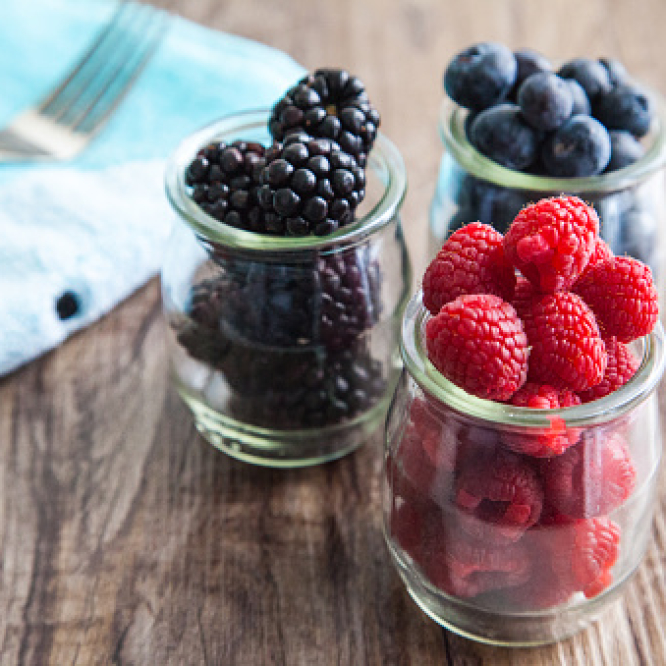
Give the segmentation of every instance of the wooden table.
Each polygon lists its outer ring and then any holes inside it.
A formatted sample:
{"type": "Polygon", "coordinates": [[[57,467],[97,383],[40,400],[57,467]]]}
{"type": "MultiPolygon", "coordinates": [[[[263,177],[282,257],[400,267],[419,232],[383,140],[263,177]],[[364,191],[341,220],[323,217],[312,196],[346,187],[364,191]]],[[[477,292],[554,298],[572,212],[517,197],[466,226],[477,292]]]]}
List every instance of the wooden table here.
{"type": "MultiPolygon", "coordinates": [[[[623,596],[600,623],[566,642],[538,649],[514,650],[481,646],[446,631],[425,617],[410,600],[391,565],[382,539],[380,503],[381,436],[353,455],[322,467],[293,471],[273,471],[241,464],[219,453],[196,433],[189,414],[168,382],[158,283],[154,280],[115,311],[56,350],[0,381],[0,664],[144,664],[296,665],[435,664],[633,666],[666,663],[666,505],[662,497],[647,558],[623,596]]],[[[666,85],[666,4],[661,0],[550,0],[369,0],[347,1],[174,0],[171,8],[190,19],[282,48],[310,69],[324,65],[345,66],[363,79],[383,117],[383,130],[402,150],[411,180],[403,221],[417,276],[424,269],[427,213],[440,155],[436,126],[443,68],[453,53],[474,42],[495,39],[513,47],[533,46],[556,60],[582,55],[619,57],[632,73],[663,92],[666,85]]]]}

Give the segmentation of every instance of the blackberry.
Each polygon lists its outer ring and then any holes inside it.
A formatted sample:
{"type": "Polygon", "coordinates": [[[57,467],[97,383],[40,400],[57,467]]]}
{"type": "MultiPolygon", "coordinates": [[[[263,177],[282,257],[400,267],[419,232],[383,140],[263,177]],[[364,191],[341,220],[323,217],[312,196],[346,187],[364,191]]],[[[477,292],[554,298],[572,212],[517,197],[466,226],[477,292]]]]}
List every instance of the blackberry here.
{"type": "Polygon", "coordinates": [[[365,173],[353,156],[343,151],[338,144],[330,139],[312,137],[300,131],[287,134],[282,143],[275,143],[266,153],[266,163],[261,175],[262,185],[257,194],[259,202],[269,217],[268,229],[275,233],[291,236],[327,235],[352,222],[356,208],[365,196],[365,173]]]}
{"type": "MultiPolygon", "coordinates": [[[[380,288],[380,271],[378,263],[370,254],[369,245],[355,247],[348,251],[319,256],[306,263],[278,264],[219,257],[220,272],[217,290],[211,292],[211,299],[219,299],[218,294],[223,294],[223,302],[217,311],[218,324],[234,337],[258,344],[270,344],[288,348],[298,348],[322,346],[328,349],[341,349],[350,344],[378,321],[381,307],[380,288]]],[[[197,300],[193,298],[193,318],[199,306],[197,300]]]]}
{"type": "Polygon", "coordinates": [[[230,144],[223,142],[212,143],[201,149],[189,165],[186,174],[186,184],[191,187],[191,198],[207,213],[221,222],[237,228],[262,233],[269,231],[270,218],[258,204],[257,193],[260,183],[261,171],[265,165],[265,147],[258,143],[241,141],[235,141],[230,144]]]}
{"type": "Polygon", "coordinates": [[[268,123],[269,131],[275,140],[282,141],[291,130],[300,129],[317,138],[326,138],[336,141],[343,151],[353,156],[360,166],[365,166],[368,154],[375,140],[380,122],[380,115],[370,102],[363,83],[356,77],[341,69],[319,69],[304,77],[283,96],[273,107],[268,123]]]}
{"type": "Polygon", "coordinates": [[[293,353],[276,350],[238,349],[233,353],[234,363],[227,368],[226,378],[235,389],[230,406],[234,418],[259,426],[286,429],[296,429],[327,426],[349,420],[368,410],[380,399],[386,389],[386,380],[383,375],[381,362],[372,358],[364,343],[359,343],[348,349],[336,352],[319,353],[311,350],[293,353]],[[238,389],[237,381],[246,382],[248,375],[256,380],[245,394],[238,389]]]}

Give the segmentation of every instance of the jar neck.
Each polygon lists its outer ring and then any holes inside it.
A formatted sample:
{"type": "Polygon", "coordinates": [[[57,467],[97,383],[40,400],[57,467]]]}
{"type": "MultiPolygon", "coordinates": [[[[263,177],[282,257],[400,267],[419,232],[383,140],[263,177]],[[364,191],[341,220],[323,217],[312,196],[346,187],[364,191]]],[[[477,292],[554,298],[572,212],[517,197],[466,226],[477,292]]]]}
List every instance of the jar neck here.
{"type": "Polygon", "coordinates": [[[358,216],[354,222],[325,237],[310,236],[302,237],[281,237],[251,232],[229,226],[208,215],[192,200],[185,179],[187,167],[201,148],[215,141],[253,140],[270,146],[271,141],[267,128],[269,110],[256,110],[229,115],[187,137],[177,148],[166,165],[165,186],[168,200],[180,219],[205,241],[231,249],[281,254],[291,252],[325,251],[341,245],[353,245],[390,224],[397,216],[406,192],[406,175],[404,163],[400,153],[392,142],[383,134],[379,132],[368,160],[367,170],[378,183],[372,200],[364,202],[365,213],[358,216]]]}
{"type": "Polygon", "coordinates": [[[563,419],[568,426],[577,427],[609,422],[627,413],[645,401],[654,391],[662,376],[666,359],[664,347],[664,331],[659,321],[652,333],[636,341],[634,350],[641,362],[637,371],[630,381],[609,395],[585,404],[559,409],[543,410],[515,406],[483,399],[473,396],[446,379],[431,363],[427,357],[424,333],[426,323],[431,315],[422,304],[422,292],[418,291],[410,301],[404,314],[401,336],[401,352],[405,368],[422,389],[449,408],[466,416],[498,425],[522,427],[549,428],[553,415],[563,419]]]}
{"type": "Polygon", "coordinates": [[[645,154],[636,162],[621,169],[591,177],[561,178],[533,175],[509,169],[484,156],[468,141],[465,129],[465,122],[468,112],[447,98],[440,108],[439,125],[440,138],[445,148],[463,169],[477,178],[491,182],[501,187],[535,193],[537,199],[549,194],[559,194],[563,192],[580,195],[583,199],[587,195],[608,193],[624,189],[643,181],[666,165],[666,110],[663,99],[656,93],[650,92],[655,111],[652,126],[645,140],[647,146],[645,154]]]}

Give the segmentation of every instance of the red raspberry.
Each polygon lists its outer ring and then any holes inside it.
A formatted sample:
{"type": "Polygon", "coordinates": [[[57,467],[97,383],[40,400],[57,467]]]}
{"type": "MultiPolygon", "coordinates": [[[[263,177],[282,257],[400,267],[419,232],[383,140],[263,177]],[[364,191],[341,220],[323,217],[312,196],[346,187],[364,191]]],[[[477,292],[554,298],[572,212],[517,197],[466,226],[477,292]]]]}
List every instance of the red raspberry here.
{"type": "Polygon", "coordinates": [[[634,488],[636,479],[636,471],[625,443],[624,439],[620,433],[600,430],[596,432],[588,431],[579,444],[558,457],[542,462],[541,471],[544,485],[545,499],[551,509],[558,514],[574,518],[585,518],[605,515],[622,505],[630,495],[634,488]]]}
{"type": "Polygon", "coordinates": [[[579,521],[552,529],[551,560],[553,570],[561,586],[565,588],[572,588],[583,592],[587,598],[596,596],[612,582],[611,569],[615,563],[619,554],[620,528],[608,518],[603,517],[579,521]]]}
{"type": "Polygon", "coordinates": [[[426,323],[426,344],[428,357],[438,370],[452,382],[473,395],[492,400],[508,400],[524,382],[527,374],[527,341],[522,324],[513,307],[495,295],[463,295],[444,305],[438,314],[426,323]]]}
{"type": "Polygon", "coordinates": [[[528,377],[530,381],[549,384],[557,388],[583,391],[597,384],[602,380],[607,361],[604,344],[592,312],[581,298],[569,292],[558,292],[534,300],[523,314],[524,329],[531,347],[528,377]]]}
{"type": "Polygon", "coordinates": [[[434,542],[425,570],[426,575],[434,585],[448,594],[463,598],[473,597],[483,593],[524,583],[530,577],[531,561],[527,553],[520,543],[494,546],[482,541],[471,539],[463,533],[454,532],[450,528],[445,538],[441,538],[434,542]]]}
{"type": "Polygon", "coordinates": [[[462,426],[453,418],[447,416],[443,408],[435,407],[428,399],[415,398],[410,409],[410,417],[421,439],[421,444],[431,466],[441,472],[453,472],[455,468],[459,442],[458,431],[462,426]]]}
{"type": "Polygon", "coordinates": [[[418,505],[405,501],[394,495],[389,520],[390,534],[400,547],[410,555],[416,562],[423,561],[422,553],[425,541],[425,522],[424,513],[418,505]]]}
{"type": "Polygon", "coordinates": [[[593,250],[587,265],[579,279],[592,267],[607,260],[612,258],[614,255],[611,249],[603,239],[597,236],[595,239],[593,250]]]}
{"type": "Polygon", "coordinates": [[[543,506],[543,492],[538,475],[526,459],[498,447],[495,451],[482,451],[465,460],[456,483],[455,505],[460,509],[458,516],[461,527],[472,536],[493,543],[500,543],[518,540],[524,532],[538,521],[543,506]]]}
{"type": "MultiPolygon", "coordinates": [[[[547,430],[541,430],[522,433],[512,432],[505,432],[502,436],[502,441],[505,446],[516,452],[536,457],[549,457],[561,454],[568,448],[576,443],[579,437],[579,429],[566,428],[566,422],[560,417],[554,415],[551,419],[551,428],[547,430]]],[[[557,409],[582,403],[580,398],[573,392],[531,382],[527,382],[510,400],[510,404],[535,409],[557,409]]]]}
{"type": "Polygon", "coordinates": [[[595,314],[600,329],[606,337],[615,336],[620,342],[627,343],[651,332],[655,325],[658,317],[658,296],[650,268],[634,258],[623,256],[609,259],[594,266],[575,284],[573,290],[582,297],[595,314]]]}
{"type": "Polygon", "coordinates": [[[595,238],[598,234],[599,222],[596,211],[577,197],[562,196],[543,200],[523,208],[518,214],[505,236],[504,243],[506,255],[513,265],[542,292],[550,293],[569,289],[585,268],[593,251],[595,238]]]}
{"type": "Polygon", "coordinates": [[[522,276],[518,275],[513,297],[510,302],[516,310],[520,318],[524,319],[524,313],[528,311],[533,300],[541,297],[541,293],[533,286],[531,282],[522,276]]]}
{"type": "Polygon", "coordinates": [[[639,361],[630,350],[628,346],[620,342],[614,336],[604,340],[607,356],[607,363],[605,372],[601,382],[585,391],[579,392],[578,394],[582,402],[586,403],[600,398],[613,392],[631,379],[640,365],[639,361]]]}
{"type": "Polygon", "coordinates": [[[425,272],[423,279],[423,300],[425,307],[435,316],[444,304],[463,294],[491,294],[499,296],[505,300],[511,300],[515,283],[515,271],[504,255],[503,236],[489,225],[476,222],[467,225],[453,233],[444,244],[425,272]]]}

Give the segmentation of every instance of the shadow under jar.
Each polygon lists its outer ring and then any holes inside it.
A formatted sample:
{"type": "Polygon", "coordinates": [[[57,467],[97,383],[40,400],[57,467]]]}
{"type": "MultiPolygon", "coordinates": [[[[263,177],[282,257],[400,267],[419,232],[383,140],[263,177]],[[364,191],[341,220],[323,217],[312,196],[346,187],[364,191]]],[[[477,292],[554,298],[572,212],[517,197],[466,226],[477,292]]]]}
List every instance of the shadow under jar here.
{"type": "Polygon", "coordinates": [[[537,410],[478,399],[448,381],[428,362],[423,331],[430,316],[422,305],[420,292],[406,307],[401,346],[404,368],[386,423],[384,515],[385,535],[392,559],[412,598],[436,622],[463,636],[490,644],[524,646],[553,642],[577,632],[597,617],[613,601],[641,562],[650,537],[662,444],[656,390],[664,369],[664,335],[660,323],[651,334],[631,344],[640,365],[634,377],[616,392],[583,405],[553,410],[537,410]],[[562,452],[550,457],[537,457],[546,450],[562,452]]]}
{"type": "Polygon", "coordinates": [[[410,291],[411,270],[401,229],[400,210],[407,184],[401,154],[385,136],[379,134],[366,166],[366,197],[357,210],[356,221],[326,237],[275,237],[233,228],[207,215],[189,196],[185,170],[199,149],[215,141],[252,141],[270,145],[265,111],[231,115],[185,139],[166,168],[166,194],[178,217],[162,269],[163,304],[168,322],[171,368],[176,387],[193,414],[197,429],[216,447],[234,457],[254,463],[278,467],[295,467],[321,463],[347,454],[364,442],[382,423],[401,367],[398,346],[400,319],[410,291]]]}
{"type": "Polygon", "coordinates": [[[505,233],[516,215],[525,205],[547,197],[573,193],[594,207],[600,217],[600,234],[615,254],[633,256],[650,266],[661,295],[665,276],[663,268],[666,219],[666,197],[664,175],[666,160],[666,120],[662,98],[653,93],[655,112],[650,132],[642,140],[646,151],[638,161],[624,168],[590,177],[560,178],[529,174],[509,169],[482,155],[467,139],[465,128],[468,111],[445,99],[440,111],[439,130],[443,151],[436,188],[430,207],[429,251],[433,257],[451,233],[470,222],[479,221],[491,225],[501,233],[505,233]]]}

